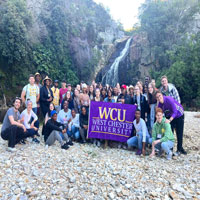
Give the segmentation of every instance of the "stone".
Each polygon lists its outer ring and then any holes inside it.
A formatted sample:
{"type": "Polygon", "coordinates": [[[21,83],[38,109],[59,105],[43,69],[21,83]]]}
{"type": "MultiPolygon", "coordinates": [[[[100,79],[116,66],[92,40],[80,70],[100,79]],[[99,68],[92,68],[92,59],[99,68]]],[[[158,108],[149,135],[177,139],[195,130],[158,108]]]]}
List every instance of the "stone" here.
{"type": "Polygon", "coordinates": [[[114,193],[110,192],[112,193],[108,193],[110,194],[108,195],[110,199],[114,199],[115,197],[114,193]]]}
{"type": "Polygon", "coordinates": [[[26,190],[26,194],[30,194],[32,191],[32,189],[28,188],[26,190]]]}
{"type": "Polygon", "coordinates": [[[75,183],[76,182],[76,178],[75,177],[71,177],[70,179],[70,183],[75,183]]]}
{"type": "Polygon", "coordinates": [[[174,191],[170,191],[169,193],[169,197],[173,200],[179,199],[179,198],[175,192],[174,191]]]}
{"type": "Polygon", "coordinates": [[[17,195],[21,192],[20,188],[18,188],[14,190],[14,194],[17,195]]]}
{"type": "Polygon", "coordinates": [[[130,193],[126,190],[122,190],[122,194],[125,196],[128,196],[129,194],[130,193]]]}

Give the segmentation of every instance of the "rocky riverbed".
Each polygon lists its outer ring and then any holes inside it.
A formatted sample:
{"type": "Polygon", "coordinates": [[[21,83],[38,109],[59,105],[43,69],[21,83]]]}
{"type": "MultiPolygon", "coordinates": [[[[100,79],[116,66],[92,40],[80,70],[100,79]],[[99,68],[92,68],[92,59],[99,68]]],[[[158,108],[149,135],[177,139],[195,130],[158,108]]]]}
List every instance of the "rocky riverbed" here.
{"type": "Polygon", "coordinates": [[[43,200],[48,199],[94,199],[98,200],[105,199],[165,199],[193,199],[195,200],[200,199],[200,134],[199,130],[200,126],[200,118],[196,118],[200,113],[185,112],[185,118],[184,147],[188,152],[188,156],[181,156],[168,162],[165,158],[158,158],[150,159],[149,156],[143,157],[136,156],[135,152],[116,148],[109,148],[105,149],[96,147],[92,145],[81,145],[76,143],[66,151],[60,149],[58,143],[47,149],[42,141],[40,145],[29,143],[22,145],[16,145],[17,152],[11,153],[6,151],[7,142],[0,139],[0,199],[4,200],[9,199],[17,199],[21,200],[32,199],[39,199],[43,200]]]}

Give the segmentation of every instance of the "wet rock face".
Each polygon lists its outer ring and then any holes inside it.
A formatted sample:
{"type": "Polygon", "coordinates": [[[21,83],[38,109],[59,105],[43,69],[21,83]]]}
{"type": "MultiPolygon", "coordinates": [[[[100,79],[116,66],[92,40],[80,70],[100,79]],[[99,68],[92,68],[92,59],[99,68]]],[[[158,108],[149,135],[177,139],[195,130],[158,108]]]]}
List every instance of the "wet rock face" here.
{"type": "MultiPolygon", "coordinates": [[[[67,150],[62,150],[57,142],[53,146],[46,148],[42,140],[39,145],[28,142],[26,145],[16,145],[17,151],[12,153],[6,151],[7,141],[0,139],[0,180],[0,198],[3,199],[89,199],[114,199],[118,200],[131,199],[163,199],[167,200],[174,199],[200,199],[200,179],[199,174],[200,168],[199,163],[200,159],[199,150],[200,152],[199,122],[199,118],[194,117],[199,113],[189,112],[185,112],[184,141],[184,147],[188,153],[187,157],[182,155],[175,160],[168,161],[163,157],[156,157],[150,160],[149,156],[142,157],[136,156],[134,151],[122,150],[124,149],[110,148],[106,149],[95,147],[91,144],[81,145],[77,143],[67,150]]],[[[176,151],[176,144],[174,149],[176,151]]]]}
{"type": "MultiPolygon", "coordinates": [[[[119,83],[122,84],[134,84],[139,80],[143,80],[145,76],[149,76],[149,71],[154,68],[159,66],[155,66],[155,60],[154,56],[151,51],[150,45],[146,33],[141,33],[143,34],[138,34],[134,35],[129,50],[129,52],[125,58],[120,62],[119,67],[119,83]]],[[[126,36],[125,38],[116,41],[115,46],[115,50],[110,57],[108,61],[106,66],[101,70],[97,76],[97,79],[99,82],[106,72],[107,72],[114,61],[120,54],[123,49],[124,45],[124,44],[127,40],[126,36]]]]}

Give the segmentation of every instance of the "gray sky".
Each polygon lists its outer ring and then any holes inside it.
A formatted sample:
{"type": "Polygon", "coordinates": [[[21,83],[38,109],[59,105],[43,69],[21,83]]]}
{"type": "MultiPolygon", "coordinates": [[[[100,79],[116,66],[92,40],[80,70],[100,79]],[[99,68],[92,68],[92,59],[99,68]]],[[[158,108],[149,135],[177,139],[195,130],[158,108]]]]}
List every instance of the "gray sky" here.
{"type": "Polygon", "coordinates": [[[93,0],[98,3],[102,3],[105,7],[108,7],[113,18],[113,19],[118,20],[122,23],[125,29],[131,28],[133,25],[134,24],[138,22],[137,16],[138,14],[138,9],[143,2],[145,2],[145,0],[93,0]]]}

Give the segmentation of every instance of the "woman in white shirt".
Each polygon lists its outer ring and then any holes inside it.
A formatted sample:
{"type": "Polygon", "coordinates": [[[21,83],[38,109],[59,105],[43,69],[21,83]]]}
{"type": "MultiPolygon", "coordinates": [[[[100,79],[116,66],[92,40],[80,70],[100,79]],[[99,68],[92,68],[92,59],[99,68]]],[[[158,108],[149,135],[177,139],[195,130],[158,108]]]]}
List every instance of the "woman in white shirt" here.
{"type": "Polygon", "coordinates": [[[32,107],[32,101],[28,100],[26,104],[27,104],[27,108],[22,112],[20,116],[23,122],[23,123],[27,130],[28,136],[28,137],[32,137],[33,138],[33,142],[37,143],[41,143],[40,142],[36,137],[38,129],[39,128],[35,126],[35,122],[37,122],[38,118],[36,114],[33,112],[32,107]]]}

